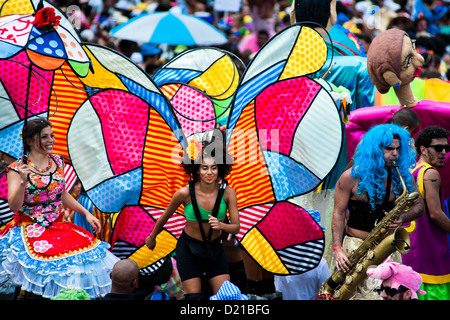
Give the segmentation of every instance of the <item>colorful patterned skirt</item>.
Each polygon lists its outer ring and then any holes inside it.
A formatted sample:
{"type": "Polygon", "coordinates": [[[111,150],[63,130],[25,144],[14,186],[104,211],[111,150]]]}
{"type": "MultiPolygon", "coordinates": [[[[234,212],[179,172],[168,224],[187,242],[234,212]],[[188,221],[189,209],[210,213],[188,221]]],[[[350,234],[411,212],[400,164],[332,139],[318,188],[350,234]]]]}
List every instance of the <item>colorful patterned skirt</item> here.
{"type": "Polygon", "coordinates": [[[7,293],[19,286],[21,290],[48,298],[56,296],[60,291],[68,288],[77,289],[84,289],[92,299],[104,296],[111,291],[111,284],[110,273],[114,265],[119,259],[109,251],[110,245],[95,238],[91,233],[71,223],[55,222],[50,227],[44,227],[27,219],[22,217],[22,221],[14,223],[8,230],[4,230],[0,236],[0,292],[7,293]]]}

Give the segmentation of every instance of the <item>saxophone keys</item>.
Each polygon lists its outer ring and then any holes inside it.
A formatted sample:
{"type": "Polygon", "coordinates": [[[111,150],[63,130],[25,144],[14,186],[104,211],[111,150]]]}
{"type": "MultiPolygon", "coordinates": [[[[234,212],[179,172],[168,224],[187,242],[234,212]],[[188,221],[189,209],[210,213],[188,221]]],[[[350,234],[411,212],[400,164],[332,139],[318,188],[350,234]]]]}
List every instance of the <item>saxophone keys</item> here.
{"type": "Polygon", "coordinates": [[[355,270],[357,273],[361,273],[363,270],[363,265],[359,263],[358,263],[355,268],[355,270]]]}

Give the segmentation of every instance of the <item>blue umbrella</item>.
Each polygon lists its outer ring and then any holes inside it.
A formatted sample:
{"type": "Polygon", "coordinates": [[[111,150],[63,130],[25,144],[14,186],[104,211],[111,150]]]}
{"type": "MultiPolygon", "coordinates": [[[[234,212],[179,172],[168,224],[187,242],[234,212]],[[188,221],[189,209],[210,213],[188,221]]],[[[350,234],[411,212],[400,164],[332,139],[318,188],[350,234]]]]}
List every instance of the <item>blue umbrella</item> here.
{"type": "Polygon", "coordinates": [[[166,12],[160,13],[144,14],[129,20],[129,21],[111,29],[110,34],[114,37],[120,39],[125,39],[143,43],[147,43],[162,44],[191,46],[195,45],[206,46],[223,44],[227,42],[225,35],[212,25],[201,19],[191,15],[166,12]]]}

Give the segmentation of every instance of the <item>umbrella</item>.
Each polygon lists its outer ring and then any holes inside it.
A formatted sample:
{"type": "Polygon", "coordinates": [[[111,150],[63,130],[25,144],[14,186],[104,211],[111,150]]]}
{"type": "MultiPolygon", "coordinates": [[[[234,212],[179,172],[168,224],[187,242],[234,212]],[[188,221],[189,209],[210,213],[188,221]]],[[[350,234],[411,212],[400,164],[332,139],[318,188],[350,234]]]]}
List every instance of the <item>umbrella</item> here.
{"type": "Polygon", "coordinates": [[[203,20],[191,15],[166,12],[162,13],[157,13],[141,15],[132,19],[128,22],[115,27],[111,29],[110,34],[114,37],[138,42],[147,43],[191,46],[196,45],[206,46],[224,44],[227,42],[227,37],[216,28],[203,20]]]}

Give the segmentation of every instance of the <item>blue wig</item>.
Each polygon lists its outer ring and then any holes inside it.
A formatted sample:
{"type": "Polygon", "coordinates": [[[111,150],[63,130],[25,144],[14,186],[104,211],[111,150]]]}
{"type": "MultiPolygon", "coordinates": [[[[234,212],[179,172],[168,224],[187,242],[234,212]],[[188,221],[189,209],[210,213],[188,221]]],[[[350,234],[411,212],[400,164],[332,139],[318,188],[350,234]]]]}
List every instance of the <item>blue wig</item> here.
{"type": "MultiPolygon", "coordinates": [[[[354,160],[354,164],[352,168],[352,176],[360,181],[358,184],[358,195],[365,191],[368,195],[370,204],[374,208],[376,203],[381,203],[385,194],[385,188],[383,179],[387,177],[388,173],[385,167],[383,148],[388,147],[393,141],[395,133],[398,136],[400,144],[399,156],[397,162],[399,170],[406,185],[409,193],[414,191],[414,184],[409,169],[415,166],[415,154],[412,147],[413,142],[408,131],[397,125],[391,124],[385,124],[372,127],[363,137],[362,142],[358,145],[354,160]]],[[[403,189],[397,172],[394,168],[390,168],[392,171],[393,192],[398,195],[402,193],[403,189]]]]}

